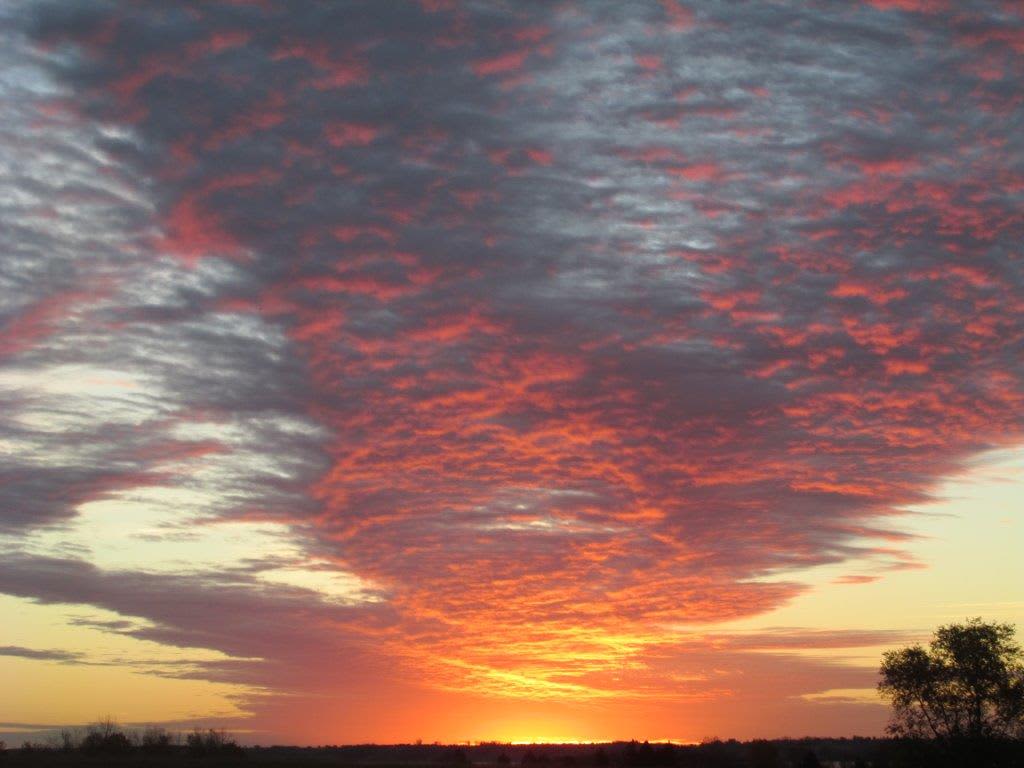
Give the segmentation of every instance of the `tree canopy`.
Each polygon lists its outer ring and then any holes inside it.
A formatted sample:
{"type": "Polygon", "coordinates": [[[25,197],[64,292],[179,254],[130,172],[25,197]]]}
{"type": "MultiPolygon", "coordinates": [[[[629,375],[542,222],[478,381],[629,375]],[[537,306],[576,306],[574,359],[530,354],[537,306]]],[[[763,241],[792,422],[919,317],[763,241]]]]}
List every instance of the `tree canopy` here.
{"type": "Polygon", "coordinates": [[[939,627],[927,648],[916,645],[886,652],[883,657],[879,691],[892,702],[895,711],[887,730],[894,736],[955,741],[1016,738],[1024,736],[1024,654],[1016,641],[1013,625],[985,621],[975,618],[961,624],[951,624],[939,627]]]}

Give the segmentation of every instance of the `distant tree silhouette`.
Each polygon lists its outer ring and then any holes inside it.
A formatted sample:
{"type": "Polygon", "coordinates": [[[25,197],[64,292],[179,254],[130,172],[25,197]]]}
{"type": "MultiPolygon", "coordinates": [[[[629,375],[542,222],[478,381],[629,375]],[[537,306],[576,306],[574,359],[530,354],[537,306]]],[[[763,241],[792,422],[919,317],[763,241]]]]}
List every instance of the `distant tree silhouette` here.
{"type": "Polygon", "coordinates": [[[631,740],[626,746],[623,755],[623,762],[625,766],[648,767],[654,765],[654,752],[650,744],[646,741],[639,745],[635,740],[631,740]]]}
{"type": "Polygon", "coordinates": [[[201,757],[214,755],[223,756],[238,756],[242,754],[242,750],[235,740],[223,731],[212,729],[205,731],[196,729],[186,737],[186,746],[190,755],[201,757]]]}
{"type": "Polygon", "coordinates": [[[606,768],[611,763],[607,751],[602,747],[598,747],[594,753],[592,763],[599,768],[606,768]]]}
{"type": "Polygon", "coordinates": [[[172,736],[166,729],[156,726],[150,726],[145,729],[141,736],[141,745],[142,749],[148,752],[165,752],[169,750],[173,741],[172,736]]]}
{"type": "Polygon", "coordinates": [[[496,757],[496,764],[500,766],[509,766],[511,763],[511,759],[508,754],[504,750],[496,757]]]}
{"type": "Polygon", "coordinates": [[[808,750],[799,764],[800,768],[822,768],[822,765],[814,751],[808,750]]]}
{"type": "Polygon", "coordinates": [[[132,746],[131,741],[113,718],[108,716],[88,726],[86,734],[80,745],[81,750],[92,753],[123,753],[129,751],[132,746]]]}
{"type": "Polygon", "coordinates": [[[647,741],[639,744],[635,741],[631,741],[626,746],[622,755],[622,761],[624,765],[640,768],[649,768],[665,766],[675,766],[678,761],[678,756],[676,746],[670,743],[654,746],[647,741]]]}
{"type": "Polygon", "coordinates": [[[1024,655],[1014,640],[1015,631],[1013,625],[985,622],[976,617],[963,624],[952,624],[939,627],[927,649],[917,645],[887,652],[883,656],[879,691],[892,702],[895,711],[887,730],[894,736],[933,739],[946,742],[1012,738],[1024,736],[1024,655]]]}
{"type": "Polygon", "coordinates": [[[655,764],[659,766],[675,766],[677,762],[677,750],[676,745],[669,743],[664,743],[655,750],[655,764]]]}
{"type": "Polygon", "coordinates": [[[80,739],[78,735],[73,731],[69,729],[62,729],[59,733],[60,749],[66,752],[74,750],[79,745],[80,739]]]}
{"type": "Polygon", "coordinates": [[[749,748],[749,755],[751,768],[780,768],[779,752],[777,746],[772,742],[765,740],[755,740],[750,743],[749,748]]]}

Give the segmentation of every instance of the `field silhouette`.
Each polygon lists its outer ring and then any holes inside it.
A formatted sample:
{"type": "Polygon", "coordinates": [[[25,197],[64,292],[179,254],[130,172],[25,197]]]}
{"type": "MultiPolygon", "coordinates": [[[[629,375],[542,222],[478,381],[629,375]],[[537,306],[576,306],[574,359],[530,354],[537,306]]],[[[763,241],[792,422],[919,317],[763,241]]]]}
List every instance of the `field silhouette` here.
{"type": "MultiPolygon", "coordinates": [[[[197,731],[184,735],[157,729],[124,731],[104,720],[76,740],[66,732],[43,743],[31,743],[0,753],[0,764],[6,768],[48,766],[75,768],[82,766],[122,766],[126,768],[200,768],[218,766],[250,766],[264,768],[347,766],[366,768],[468,768],[472,766],[503,768],[759,768],[919,768],[951,765],[927,742],[886,738],[818,738],[741,741],[712,739],[693,745],[659,744],[632,741],[601,744],[555,744],[517,745],[494,742],[470,745],[417,744],[298,747],[290,746],[240,746],[231,735],[220,731],[197,731]]],[[[987,766],[1024,766],[1024,746],[1018,741],[1005,741],[993,752],[975,762],[956,762],[964,768],[987,766]]]]}

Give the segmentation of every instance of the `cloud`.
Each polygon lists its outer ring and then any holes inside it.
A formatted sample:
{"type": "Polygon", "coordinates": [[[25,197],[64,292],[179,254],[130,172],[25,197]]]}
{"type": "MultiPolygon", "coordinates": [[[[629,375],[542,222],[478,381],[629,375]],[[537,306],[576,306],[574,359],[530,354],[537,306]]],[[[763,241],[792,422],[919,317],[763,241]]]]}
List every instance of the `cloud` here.
{"type": "Polygon", "coordinates": [[[0,567],[0,589],[7,594],[26,597],[43,604],[87,604],[146,621],[125,626],[122,622],[91,623],[94,628],[177,647],[215,649],[231,657],[225,661],[147,662],[143,660],[125,660],[171,676],[193,676],[253,684],[299,685],[323,674],[323,670],[308,667],[308,659],[343,655],[355,665],[342,673],[349,682],[372,675],[382,661],[369,659],[371,647],[395,620],[392,609],[380,603],[371,608],[323,602],[314,591],[294,586],[268,585],[246,572],[189,573],[177,576],[140,571],[105,570],[79,559],[49,557],[13,552],[0,567]],[[272,669],[265,669],[262,662],[273,658],[272,669]]]}
{"type": "Polygon", "coordinates": [[[66,651],[33,649],[19,646],[9,646],[0,646],[0,656],[5,656],[36,660],[41,660],[67,662],[72,662],[78,660],[81,656],[81,654],[66,651]]]}
{"type": "Polygon", "coordinates": [[[5,564],[10,593],[44,601],[85,602],[155,622],[146,638],[216,648],[244,660],[210,672],[285,686],[284,677],[317,683],[303,665],[337,651],[332,631],[373,636],[375,667],[397,658],[442,691],[474,681],[493,693],[591,696],[646,691],[643,673],[613,681],[611,671],[685,649],[669,627],[758,615],[802,592],[791,570],[861,558],[905,559],[889,519],[979,451],[1021,441],[1022,385],[1021,138],[1007,128],[1019,111],[1020,19],[979,4],[938,25],[927,3],[750,7],[714,4],[503,6],[356,3],[307,6],[235,3],[182,7],[57,4],[25,6],[3,20],[19,45],[2,55],[23,67],[4,79],[0,98],[13,109],[0,138],[8,188],[0,203],[5,222],[0,329],[0,439],[5,444],[0,529],[22,543],[24,558],[5,564]],[[68,530],[87,504],[115,500],[163,506],[162,523],[145,536],[170,537],[170,526],[260,521],[290,529],[308,559],[362,579],[383,601],[332,607],[318,594],[230,570],[176,575],[96,569],[81,552],[32,545],[41,530],[68,530]],[[246,630],[228,634],[193,617],[211,597],[246,630]],[[48,574],[71,571],[93,590],[75,590],[48,574]],[[314,625],[308,646],[282,626],[314,625]],[[145,599],[125,592],[127,581],[143,583],[145,599]]]}

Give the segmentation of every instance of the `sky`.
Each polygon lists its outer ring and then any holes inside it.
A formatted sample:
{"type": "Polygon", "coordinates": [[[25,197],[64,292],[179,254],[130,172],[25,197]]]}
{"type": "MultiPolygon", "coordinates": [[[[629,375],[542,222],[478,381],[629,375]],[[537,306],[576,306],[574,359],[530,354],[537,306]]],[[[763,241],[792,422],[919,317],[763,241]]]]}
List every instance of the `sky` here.
{"type": "Polygon", "coordinates": [[[888,710],[874,692],[882,650],[925,639],[937,625],[976,616],[1024,625],[1024,91],[1024,8],[1018,2],[921,0],[778,2],[227,1],[194,3],[9,0],[0,7],[0,699],[0,738],[113,716],[122,722],[225,726],[253,743],[738,738],[882,733],[888,710]]]}

